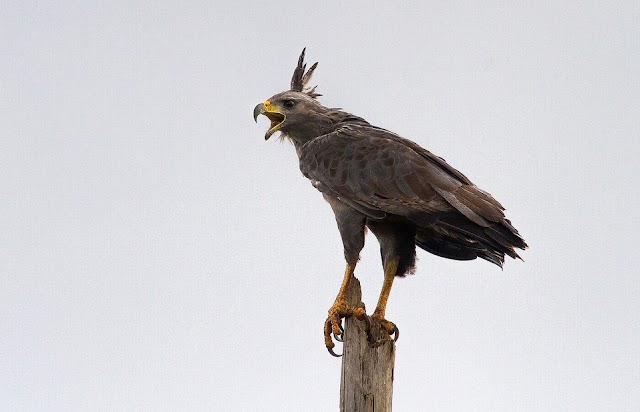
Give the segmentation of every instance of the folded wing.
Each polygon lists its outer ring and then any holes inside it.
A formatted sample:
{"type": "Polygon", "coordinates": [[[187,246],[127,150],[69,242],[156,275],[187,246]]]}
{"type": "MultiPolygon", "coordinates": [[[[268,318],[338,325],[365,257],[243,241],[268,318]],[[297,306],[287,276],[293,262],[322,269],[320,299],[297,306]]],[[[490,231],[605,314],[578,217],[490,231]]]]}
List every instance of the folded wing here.
{"type": "Polygon", "coordinates": [[[505,254],[514,258],[519,257],[513,248],[525,249],[527,245],[504,214],[502,205],[489,194],[475,186],[468,178],[441,159],[414,143],[386,130],[371,126],[347,125],[330,134],[314,139],[301,149],[300,165],[302,171],[320,191],[338,198],[373,219],[380,219],[390,215],[402,216],[416,225],[416,242],[418,246],[434,254],[454,259],[466,260],[481,257],[501,266],[505,254]]]}

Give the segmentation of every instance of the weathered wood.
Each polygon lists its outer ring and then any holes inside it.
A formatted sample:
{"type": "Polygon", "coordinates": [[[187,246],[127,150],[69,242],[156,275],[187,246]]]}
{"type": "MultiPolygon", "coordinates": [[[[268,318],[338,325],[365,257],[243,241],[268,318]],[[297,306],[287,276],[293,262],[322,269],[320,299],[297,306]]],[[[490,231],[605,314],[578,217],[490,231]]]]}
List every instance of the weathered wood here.
{"type": "MultiPolygon", "coordinates": [[[[395,345],[386,332],[377,324],[373,324],[370,331],[371,341],[368,340],[365,322],[352,318],[346,318],[345,323],[340,394],[340,412],[390,412],[392,408],[393,382],[395,354],[395,345]]],[[[357,279],[351,278],[348,289],[348,302],[356,306],[363,307],[360,284],[357,279]]]]}

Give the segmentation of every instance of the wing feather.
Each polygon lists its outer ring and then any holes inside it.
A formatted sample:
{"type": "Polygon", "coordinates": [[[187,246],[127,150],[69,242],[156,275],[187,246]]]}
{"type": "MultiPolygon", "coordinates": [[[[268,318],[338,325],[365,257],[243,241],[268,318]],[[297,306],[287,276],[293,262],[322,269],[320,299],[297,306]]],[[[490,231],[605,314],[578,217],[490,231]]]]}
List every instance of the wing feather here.
{"type": "Polygon", "coordinates": [[[300,165],[305,176],[320,182],[338,196],[360,202],[370,207],[405,216],[417,213],[430,213],[458,208],[475,222],[485,224],[481,215],[477,215],[477,208],[465,204],[466,198],[457,198],[454,193],[469,180],[449,166],[441,159],[434,156],[414,143],[385,130],[370,126],[350,125],[330,134],[317,138],[302,147],[300,165]]]}
{"type": "MultiPolygon", "coordinates": [[[[386,130],[368,125],[349,125],[340,128],[334,132],[317,138],[304,145],[300,151],[300,166],[303,174],[313,180],[321,182],[325,192],[337,197],[373,218],[380,218],[387,213],[406,217],[420,227],[429,227],[435,224],[468,238],[475,239],[488,245],[494,250],[516,257],[513,246],[524,248],[526,244],[504,215],[502,205],[486,192],[478,188],[465,176],[438,157],[414,143],[386,130]],[[451,212],[458,212],[463,218],[451,219],[451,212]]],[[[446,247],[453,254],[451,245],[446,247]]]]}

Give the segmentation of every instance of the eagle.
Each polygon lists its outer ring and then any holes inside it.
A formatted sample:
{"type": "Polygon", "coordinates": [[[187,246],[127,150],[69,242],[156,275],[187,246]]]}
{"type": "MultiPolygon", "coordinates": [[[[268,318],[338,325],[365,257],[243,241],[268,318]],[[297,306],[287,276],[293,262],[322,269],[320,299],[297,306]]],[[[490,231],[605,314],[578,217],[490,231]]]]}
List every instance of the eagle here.
{"type": "Polygon", "coordinates": [[[253,113],[256,122],[259,115],[265,115],[271,122],[265,136],[266,141],[279,130],[282,138],[291,141],[297,153],[301,172],[321,194],[332,208],[343,245],[346,268],[341,286],[324,324],[324,343],[331,355],[336,356],[333,339],[343,341],[342,319],[350,315],[367,322],[377,322],[396,341],[400,331],[394,323],[386,319],[385,310],[394,279],[415,272],[416,246],[439,257],[458,260],[484,259],[502,268],[505,257],[520,258],[515,249],[526,249],[527,244],[505,215],[503,206],[487,192],[474,185],[468,178],[445,161],[412,141],[392,132],[371,124],[364,119],[339,109],[325,107],[319,103],[316,88],[307,86],[318,63],[306,70],[304,48],[292,76],[290,90],[276,94],[256,106],[253,113]],[[367,229],[373,233],[379,242],[384,274],[384,279],[377,305],[372,315],[368,316],[363,309],[347,304],[346,293],[364,244],[367,229]]]}

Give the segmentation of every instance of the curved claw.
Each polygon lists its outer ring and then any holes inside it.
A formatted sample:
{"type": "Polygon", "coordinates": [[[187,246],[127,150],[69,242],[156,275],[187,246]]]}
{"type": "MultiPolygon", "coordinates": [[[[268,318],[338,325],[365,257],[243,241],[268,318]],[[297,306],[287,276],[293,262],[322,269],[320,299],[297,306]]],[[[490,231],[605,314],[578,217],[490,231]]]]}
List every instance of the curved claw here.
{"type": "Polygon", "coordinates": [[[333,348],[327,347],[328,352],[333,356],[336,357],[342,357],[343,354],[336,354],[333,350],[333,348]]]}
{"type": "Polygon", "coordinates": [[[368,334],[371,326],[371,321],[363,308],[357,307],[357,308],[348,306],[346,302],[338,301],[329,309],[329,315],[325,321],[324,326],[324,333],[325,345],[330,354],[335,357],[341,357],[343,354],[336,354],[333,349],[335,346],[333,339],[338,342],[344,343],[344,328],[342,324],[342,319],[351,316],[365,322],[367,332],[368,334]]]}
{"type": "Polygon", "coordinates": [[[395,343],[399,338],[399,330],[395,323],[391,322],[387,320],[383,317],[379,315],[372,315],[372,320],[380,323],[382,328],[386,331],[395,343]]]}
{"type": "MultiPolygon", "coordinates": [[[[324,329],[325,345],[328,351],[332,356],[336,357],[340,357],[343,355],[339,354],[336,354],[333,349],[335,345],[331,339],[332,331],[332,325],[331,318],[327,318],[325,322],[324,329]]],[[[336,340],[342,341],[341,340],[336,337],[336,340]]],[[[334,336],[336,336],[335,333],[334,336]]]]}
{"type": "Polygon", "coordinates": [[[394,331],[389,335],[395,337],[393,339],[396,343],[399,338],[399,331],[398,327],[394,325],[394,331]]]}

